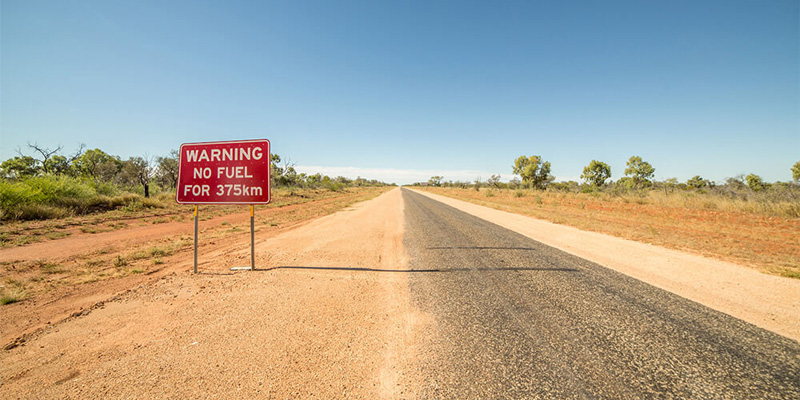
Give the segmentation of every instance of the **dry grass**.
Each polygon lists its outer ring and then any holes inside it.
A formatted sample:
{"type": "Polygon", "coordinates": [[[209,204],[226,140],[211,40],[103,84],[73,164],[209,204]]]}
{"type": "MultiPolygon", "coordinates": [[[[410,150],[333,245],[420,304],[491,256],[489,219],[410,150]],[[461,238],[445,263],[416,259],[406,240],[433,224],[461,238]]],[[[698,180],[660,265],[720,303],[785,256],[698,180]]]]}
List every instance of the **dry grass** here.
{"type": "Polygon", "coordinates": [[[753,267],[767,273],[800,279],[800,218],[777,217],[772,215],[792,210],[797,206],[790,203],[758,203],[695,193],[666,193],[653,191],[642,194],[616,195],[605,193],[574,193],[519,190],[493,190],[492,196],[470,189],[442,188],[426,188],[427,191],[502,210],[534,217],[565,225],[713,257],[753,267]]]}
{"type": "MultiPolygon", "coordinates": [[[[79,216],[70,216],[45,220],[25,221],[0,221],[0,248],[15,247],[47,240],[57,240],[74,234],[87,233],[96,234],[124,228],[131,224],[143,223],[156,225],[186,219],[192,206],[176,204],[172,194],[163,193],[146,200],[149,206],[135,209],[122,209],[79,216]]],[[[258,206],[259,209],[268,209],[300,204],[327,199],[358,197],[361,193],[381,193],[389,188],[350,188],[336,192],[324,189],[276,189],[272,191],[271,203],[265,206],[258,206]]],[[[242,212],[242,205],[221,205],[219,206],[202,206],[203,210],[199,217],[202,222],[218,216],[242,212]]]]}
{"type": "Polygon", "coordinates": [[[11,304],[23,300],[28,297],[28,293],[23,282],[9,278],[6,280],[4,285],[0,286],[0,305],[11,304]]]}
{"type": "MultiPolygon", "coordinates": [[[[41,294],[62,288],[111,279],[154,272],[168,265],[171,257],[179,257],[181,253],[190,254],[194,242],[191,236],[184,235],[176,237],[168,237],[133,248],[120,249],[114,245],[106,245],[87,253],[79,253],[65,259],[41,259],[33,261],[7,262],[0,265],[0,278],[4,283],[0,288],[0,300],[5,304],[36,298],[41,294]]],[[[268,230],[333,213],[355,203],[375,197],[391,188],[370,188],[351,188],[337,192],[327,190],[285,191],[273,192],[273,203],[266,206],[259,206],[256,216],[257,231],[268,230]]],[[[129,222],[131,216],[141,220],[143,215],[135,211],[120,215],[117,211],[103,214],[58,220],[13,223],[3,226],[7,235],[11,233],[16,239],[9,246],[46,240],[56,240],[79,235],[100,235],[104,232],[138,226],[113,219],[117,217],[129,222]],[[101,226],[102,228],[81,230],[80,226],[101,226]],[[67,229],[71,234],[53,234],[67,229]],[[44,233],[49,228],[55,230],[44,233]]],[[[249,230],[249,220],[246,225],[232,227],[226,220],[202,233],[205,239],[223,239],[240,231],[249,230]]],[[[243,206],[205,206],[201,214],[210,219],[217,216],[243,212],[243,206]]],[[[168,210],[174,210],[191,215],[191,205],[164,206],[168,210]]]]}

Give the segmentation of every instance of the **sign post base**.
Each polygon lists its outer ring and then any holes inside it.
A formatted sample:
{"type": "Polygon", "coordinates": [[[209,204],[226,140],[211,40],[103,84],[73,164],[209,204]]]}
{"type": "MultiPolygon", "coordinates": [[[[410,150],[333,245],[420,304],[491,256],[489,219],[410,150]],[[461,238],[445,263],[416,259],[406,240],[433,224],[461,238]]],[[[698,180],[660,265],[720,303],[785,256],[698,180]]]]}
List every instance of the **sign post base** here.
{"type": "Polygon", "coordinates": [[[250,266],[237,266],[229,268],[232,271],[238,271],[251,270],[255,269],[250,266]]]}

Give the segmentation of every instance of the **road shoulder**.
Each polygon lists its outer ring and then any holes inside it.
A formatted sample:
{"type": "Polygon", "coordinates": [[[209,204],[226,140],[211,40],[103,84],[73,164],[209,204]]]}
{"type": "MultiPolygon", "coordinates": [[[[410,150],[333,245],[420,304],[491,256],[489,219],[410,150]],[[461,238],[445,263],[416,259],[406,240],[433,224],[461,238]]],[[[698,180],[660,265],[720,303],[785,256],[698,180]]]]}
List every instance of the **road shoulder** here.
{"type": "Polygon", "coordinates": [[[250,258],[249,243],[239,240],[205,250],[199,275],[184,267],[154,282],[144,283],[88,312],[52,325],[23,345],[0,352],[0,391],[10,398],[185,398],[211,397],[228,398],[402,398],[410,396],[407,371],[413,371],[413,356],[421,318],[410,309],[403,242],[403,202],[399,188],[255,243],[257,270],[232,273],[228,267],[250,258]]]}

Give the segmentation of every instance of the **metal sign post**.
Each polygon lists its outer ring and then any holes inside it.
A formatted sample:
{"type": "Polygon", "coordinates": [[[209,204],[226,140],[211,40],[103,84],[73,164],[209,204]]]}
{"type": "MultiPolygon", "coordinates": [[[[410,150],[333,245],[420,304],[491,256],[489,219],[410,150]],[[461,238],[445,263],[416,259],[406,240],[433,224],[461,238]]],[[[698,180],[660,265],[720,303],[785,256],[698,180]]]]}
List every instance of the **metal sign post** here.
{"type": "Polygon", "coordinates": [[[198,244],[198,207],[196,204],[194,207],[194,262],[193,273],[197,274],[198,244]]]}
{"type": "Polygon", "coordinates": [[[270,203],[271,164],[270,143],[267,139],[250,140],[195,143],[181,144],[176,195],[176,202],[180,204],[191,204],[195,206],[194,215],[195,220],[194,255],[193,271],[197,274],[198,240],[198,204],[246,204],[250,206],[251,249],[251,262],[249,267],[235,267],[231,269],[255,270],[254,237],[254,205],[270,203]]]}
{"type": "Polygon", "coordinates": [[[254,205],[250,205],[250,216],[251,238],[251,269],[255,271],[255,267],[254,244],[254,205]]]}

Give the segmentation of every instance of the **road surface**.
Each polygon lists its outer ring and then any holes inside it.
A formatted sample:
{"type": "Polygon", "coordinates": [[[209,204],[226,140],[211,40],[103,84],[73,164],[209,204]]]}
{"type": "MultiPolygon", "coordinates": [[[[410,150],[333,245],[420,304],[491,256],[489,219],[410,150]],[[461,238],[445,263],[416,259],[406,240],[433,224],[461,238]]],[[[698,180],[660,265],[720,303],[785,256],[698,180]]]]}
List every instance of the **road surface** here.
{"type": "Polygon", "coordinates": [[[411,270],[425,271],[409,274],[411,303],[436,321],[422,335],[417,369],[420,398],[707,398],[800,399],[800,347],[798,343],[613,271],[555,249],[406,189],[403,190],[406,229],[404,240],[411,270]]]}

